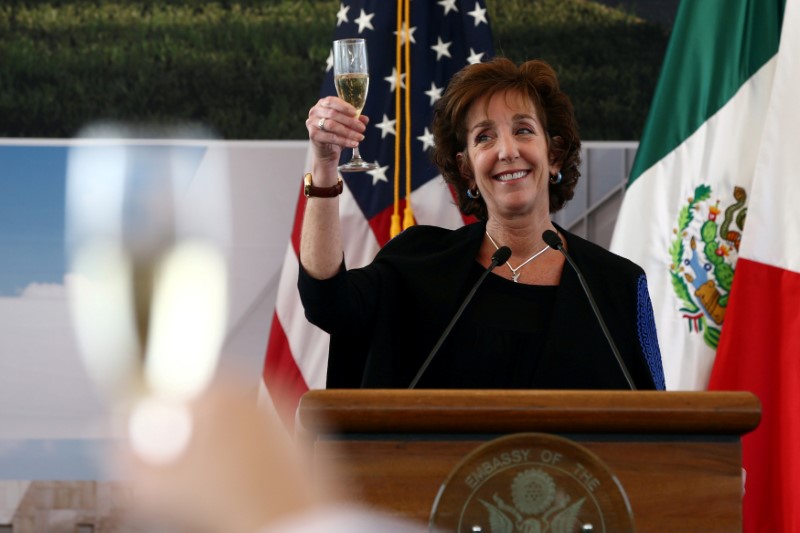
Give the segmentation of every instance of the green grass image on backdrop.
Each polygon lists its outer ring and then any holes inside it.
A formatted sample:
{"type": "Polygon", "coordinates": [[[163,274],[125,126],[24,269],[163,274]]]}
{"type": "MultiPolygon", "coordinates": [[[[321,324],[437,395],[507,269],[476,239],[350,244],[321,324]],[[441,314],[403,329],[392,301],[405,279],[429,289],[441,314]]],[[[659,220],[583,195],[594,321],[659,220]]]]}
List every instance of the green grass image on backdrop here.
{"type": "MultiPolygon", "coordinates": [[[[194,122],[209,126],[225,139],[304,139],[307,110],[317,100],[339,5],[339,0],[161,1],[7,1],[0,5],[0,137],[72,137],[89,122],[100,120],[170,124],[194,122]]],[[[572,98],[584,140],[637,140],[641,133],[668,39],[668,29],[586,0],[486,0],[494,35],[496,52],[517,61],[538,57],[553,64],[564,88],[572,98]]]]}

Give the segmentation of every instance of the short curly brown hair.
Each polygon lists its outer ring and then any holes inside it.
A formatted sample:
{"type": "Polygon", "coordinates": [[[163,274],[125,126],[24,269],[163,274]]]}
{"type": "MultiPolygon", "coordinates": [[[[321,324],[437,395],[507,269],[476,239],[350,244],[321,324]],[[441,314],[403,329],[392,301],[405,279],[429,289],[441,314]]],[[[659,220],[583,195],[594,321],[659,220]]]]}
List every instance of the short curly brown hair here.
{"type": "Polygon", "coordinates": [[[435,146],[431,151],[431,158],[441,172],[446,182],[455,188],[461,213],[485,220],[489,217],[483,197],[471,200],[467,195],[468,183],[459,170],[457,155],[465,151],[467,144],[466,118],[472,104],[478,99],[507,91],[517,92],[528,97],[533,104],[546,132],[552,162],[561,162],[562,182],[549,185],[549,200],[550,212],[558,212],[574,195],[574,190],[579,177],[580,151],[581,144],[572,104],[569,98],[560,88],[556,74],[550,65],[540,60],[530,60],[518,66],[507,58],[498,57],[487,62],[467,65],[452,78],[443,96],[436,103],[432,125],[435,146]]]}

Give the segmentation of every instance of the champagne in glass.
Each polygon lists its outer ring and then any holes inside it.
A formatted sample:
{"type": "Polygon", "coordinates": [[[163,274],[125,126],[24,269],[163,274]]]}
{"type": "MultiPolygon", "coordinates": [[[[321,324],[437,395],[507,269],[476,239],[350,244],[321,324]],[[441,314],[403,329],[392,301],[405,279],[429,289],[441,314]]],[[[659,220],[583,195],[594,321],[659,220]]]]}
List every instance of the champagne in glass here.
{"type": "MultiPolygon", "coordinates": [[[[344,39],[333,42],[334,80],[338,96],[355,107],[359,116],[363,108],[367,95],[369,83],[366,43],[365,39],[344,39]]],[[[338,168],[342,172],[356,172],[376,169],[377,165],[364,161],[360,155],[358,145],[353,150],[352,159],[338,168]]]]}
{"type": "Polygon", "coordinates": [[[365,103],[369,84],[369,78],[367,74],[354,73],[346,74],[336,75],[334,80],[337,92],[340,98],[346,101],[355,107],[360,115],[365,103]]]}

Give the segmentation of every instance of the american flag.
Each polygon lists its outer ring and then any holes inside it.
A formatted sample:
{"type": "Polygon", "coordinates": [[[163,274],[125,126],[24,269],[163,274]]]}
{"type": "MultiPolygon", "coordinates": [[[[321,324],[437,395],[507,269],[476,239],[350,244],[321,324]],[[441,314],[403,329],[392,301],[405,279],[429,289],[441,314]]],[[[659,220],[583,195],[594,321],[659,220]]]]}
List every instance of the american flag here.
{"type": "MultiPolygon", "coordinates": [[[[396,64],[398,16],[396,3],[388,0],[352,0],[341,3],[337,13],[334,39],[365,38],[367,43],[370,78],[370,88],[363,113],[371,119],[360,147],[363,159],[378,164],[378,169],[370,172],[344,174],[345,190],[339,201],[347,268],[367,265],[382,245],[389,241],[395,194],[395,165],[399,165],[400,197],[404,203],[406,166],[405,150],[406,128],[410,128],[411,156],[411,205],[416,223],[455,228],[464,224],[451,193],[427,154],[434,140],[430,128],[434,103],[439,99],[453,74],[469,63],[485,61],[493,55],[491,31],[484,0],[412,0],[401,31],[402,52],[400,65],[396,64]],[[405,107],[396,113],[397,70],[401,72],[401,103],[405,102],[405,92],[410,77],[410,124],[406,123],[405,107]],[[410,43],[410,73],[405,68],[406,32],[410,43]],[[395,161],[395,140],[400,136],[400,160],[395,161]]],[[[263,373],[263,382],[274,404],[290,421],[301,395],[311,388],[325,388],[329,336],[306,321],[297,291],[299,238],[306,199],[300,191],[292,236],[284,261],[263,373]]],[[[328,58],[321,96],[335,95],[331,54],[328,58]]],[[[342,161],[350,157],[350,150],[344,150],[342,161]]],[[[400,206],[401,220],[405,203],[400,206]]]]}

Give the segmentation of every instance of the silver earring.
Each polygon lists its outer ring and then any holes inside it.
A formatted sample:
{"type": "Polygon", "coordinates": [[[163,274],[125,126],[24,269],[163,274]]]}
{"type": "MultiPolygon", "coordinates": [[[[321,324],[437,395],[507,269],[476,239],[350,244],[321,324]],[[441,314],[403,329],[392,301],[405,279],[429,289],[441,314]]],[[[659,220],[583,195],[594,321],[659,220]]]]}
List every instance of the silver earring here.
{"type": "Polygon", "coordinates": [[[479,189],[476,188],[474,191],[468,188],[466,192],[467,197],[473,200],[475,200],[479,198],[480,197],[480,193],[479,189]]]}
{"type": "Polygon", "coordinates": [[[551,175],[549,179],[550,183],[554,185],[560,184],[562,182],[563,178],[562,174],[560,171],[555,175],[551,175]]]}

